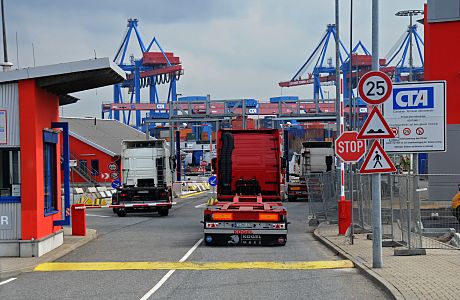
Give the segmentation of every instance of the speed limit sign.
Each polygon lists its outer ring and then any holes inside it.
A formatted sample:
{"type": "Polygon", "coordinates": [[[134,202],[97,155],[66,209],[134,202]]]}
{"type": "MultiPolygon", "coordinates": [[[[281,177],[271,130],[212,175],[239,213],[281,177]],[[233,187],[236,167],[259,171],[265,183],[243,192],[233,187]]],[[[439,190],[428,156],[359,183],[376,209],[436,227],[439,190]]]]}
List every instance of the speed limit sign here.
{"type": "Polygon", "coordinates": [[[369,104],[374,105],[380,104],[384,102],[390,97],[392,90],[392,84],[391,80],[385,73],[378,71],[372,71],[365,74],[360,80],[358,85],[358,89],[359,95],[365,102],[369,104]]]}

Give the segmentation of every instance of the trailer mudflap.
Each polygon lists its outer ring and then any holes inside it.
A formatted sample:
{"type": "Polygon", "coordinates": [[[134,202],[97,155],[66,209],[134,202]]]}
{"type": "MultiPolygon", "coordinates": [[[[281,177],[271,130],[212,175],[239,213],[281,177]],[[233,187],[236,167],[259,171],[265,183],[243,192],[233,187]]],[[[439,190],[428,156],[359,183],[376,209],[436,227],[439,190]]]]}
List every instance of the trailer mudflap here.
{"type": "Polygon", "coordinates": [[[216,229],[204,229],[204,238],[207,245],[217,245],[240,246],[280,245],[284,246],[287,241],[287,230],[246,230],[216,229]]]}

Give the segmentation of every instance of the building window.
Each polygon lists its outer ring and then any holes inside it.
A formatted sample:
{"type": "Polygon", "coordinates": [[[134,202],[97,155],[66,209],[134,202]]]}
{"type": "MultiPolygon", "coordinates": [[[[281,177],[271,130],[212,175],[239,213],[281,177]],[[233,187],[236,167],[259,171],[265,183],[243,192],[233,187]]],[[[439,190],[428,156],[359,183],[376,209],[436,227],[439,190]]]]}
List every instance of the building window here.
{"type": "Polygon", "coordinates": [[[79,160],[79,163],[78,161],[80,171],[85,174],[88,174],[88,171],[87,160],[79,160]]]}
{"type": "Polygon", "coordinates": [[[0,151],[0,197],[20,196],[20,153],[19,149],[15,148],[2,148],[0,151]]]}
{"type": "Polygon", "coordinates": [[[58,138],[57,133],[46,131],[44,131],[44,144],[43,153],[44,175],[44,210],[45,214],[50,214],[57,213],[57,188],[56,184],[57,180],[57,169],[56,150],[56,146],[58,138]]]}
{"type": "Polygon", "coordinates": [[[91,176],[98,176],[99,174],[99,160],[91,160],[91,176]]]}

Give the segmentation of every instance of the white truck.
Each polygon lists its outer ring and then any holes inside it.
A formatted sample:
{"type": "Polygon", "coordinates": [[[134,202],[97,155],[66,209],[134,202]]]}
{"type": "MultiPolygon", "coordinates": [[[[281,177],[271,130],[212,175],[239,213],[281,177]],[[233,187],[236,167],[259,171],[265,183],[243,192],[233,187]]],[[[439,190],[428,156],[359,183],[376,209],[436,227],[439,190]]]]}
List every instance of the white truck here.
{"type": "Polygon", "coordinates": [[[166,141],[158,139],[159,140],[122,141],[121,168],[122,185],[112,197],[112,202],[111,206],[114,212],[120,217],[124,217],[129,212],[143,212],[148,211],[157,212],[162,216],[167,216],[172,205],[172,171],[174,167],[166,141]]]}
{"type": "Polygon", "coordinates": [[[290,163],[290,173],[291,179],[287,186],[287,195],[288,201],[294,201],[301,198],[308,199],[309,195],[308,187],[306,179],[310,174],[315,174],[333,171],[334,167],[333,159],[334,157],[334,150],[332,142],[317,141],[307,141],[302,143],[301,154],[294,153],[290,163]],[[293,180],[291,175],[298,177],[297,181],[293,180]]]}

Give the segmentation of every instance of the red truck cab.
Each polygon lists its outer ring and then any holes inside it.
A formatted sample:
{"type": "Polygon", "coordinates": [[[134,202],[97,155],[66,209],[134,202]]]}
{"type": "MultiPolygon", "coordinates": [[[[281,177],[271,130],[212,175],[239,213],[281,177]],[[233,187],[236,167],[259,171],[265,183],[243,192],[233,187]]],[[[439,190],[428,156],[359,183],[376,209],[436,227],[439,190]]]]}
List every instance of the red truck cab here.
{"type": "Polygon", "coordinates": [[[278,130],[265,129],[261,130],[222,130],[218,132],[217,151],[217,203],[207,207],[204,212],[204,238],[207,245],[221,244],[228,245],[285,245],[287,240],[287,211],[281,202],[282,198],[281,193],[282,171],[283,159],[281,155],[281,136],[278,130]]]}

